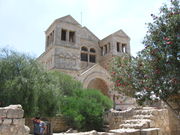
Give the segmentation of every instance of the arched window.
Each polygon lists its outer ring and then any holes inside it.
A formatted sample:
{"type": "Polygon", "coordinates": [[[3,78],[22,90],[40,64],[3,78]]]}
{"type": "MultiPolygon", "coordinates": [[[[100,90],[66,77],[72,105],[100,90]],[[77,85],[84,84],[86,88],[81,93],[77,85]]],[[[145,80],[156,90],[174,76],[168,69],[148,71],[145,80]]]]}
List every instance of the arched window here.
{"type": "Polygon", "coordinates": [[[87,48],[83,46],[82,48],[81,46],[81,61],[89,62],[88,61],[88,49],[87,48]]]}
{"type": "Polygon", "coordinates": [[[96,50],[93,48],[91,48],[90,51],[89,57],[89,61],[93,63],[96,63],[96,53],[95,55],[96,50]]]}
{"type": "Polygon", "coordinates": [[[94,48],[92,48],[91,47],[90,52],[95,53],[96,52],[94,48]]]}
{"type": "Polygon", "coordinates": [[[90,54],[89,57],[89,61],[93,63],[96,63],[96,55],[94,55],[90,54]]]}
{"type": "Polygon", "coordinates": [[[81,46],[81,51],[88,51],[88,49],[87,48],[83,46],[82,48],[81,46]]]}

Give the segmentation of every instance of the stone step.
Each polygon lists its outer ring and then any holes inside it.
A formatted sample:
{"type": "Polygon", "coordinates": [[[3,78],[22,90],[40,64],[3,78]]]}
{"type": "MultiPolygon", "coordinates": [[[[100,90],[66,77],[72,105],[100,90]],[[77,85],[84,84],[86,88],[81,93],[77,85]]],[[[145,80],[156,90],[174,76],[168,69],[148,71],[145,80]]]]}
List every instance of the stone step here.
{"type": "Polygon", "coordinates": [[[136,124],[131,124],[133,123],[129,124],[130,123],[124,124],[120,124],[119,128],[120,126],[120,128],[131,129],[137,129],[150,128],[150,123],[148,122],[143,122],[136,124]]]}
{"type": "Polygon", "coordinates": [[[144,122],[149,122],[150,124],[151,120],[149,119],[129,119],[131,120],[126,120],[125,119],[124,124],[138,124],[144,122]]]}
{"type": "Polygon", "coordinates": [[[153,121],[149,119],[133,119],[129,120],[125,120],[123,124],[136,124],[147,123],[150,128],[154,128],[155,126],[155,125],[154,121],[153,121]]]}
{"type": "Polygon", "coordinates": [[[139,109],[141,110],[136,110],[133,112],[137,115],[158,115],[160,113],[158,109],[154,109],[150,110],[146,109],[148,110],[144,109],[139,109]]]}
{"type": "Polygon", "coordinates": [[[111,133],[115,133],[115,135],[156,135],[160,134],[159,131],[160,133],[159,129],[160,130],[159,128],[150,128],[146,129],[116,129],[108,131],[111,133]]]}
{"type": "Polygon", "coordinates": [[[150,110],[135,110],[134,114],[135,113],[137,115],[151,115],[152,113],[152,111],[150,110]]]}
{"type": "Polygon", "coordinates": [[[153,120],[154,118],[154,116],[152,115],[134,115],[133,118],[136,119],[148,119],[153,120]]]}

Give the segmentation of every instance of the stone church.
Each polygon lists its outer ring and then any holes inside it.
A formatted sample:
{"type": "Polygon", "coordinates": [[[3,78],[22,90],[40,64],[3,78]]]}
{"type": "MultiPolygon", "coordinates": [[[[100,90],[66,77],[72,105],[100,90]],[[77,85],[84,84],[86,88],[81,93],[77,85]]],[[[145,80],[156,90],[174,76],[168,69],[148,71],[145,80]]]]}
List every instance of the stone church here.
{"type": "Polygon", "coordinates": [[[124,97],[117,93],[113,91],[113,83],[111,82],[111,78],[109,70],[111,61],[114,56],[121,56],[126,53],[130,54],[130,39],[126,33],[122,30],[118,30],[118,31],[109,35],[101,40],[95,35],[87,28],[82,26],[71,16],[67,15],[54,21],[45,32],[46,39],[45,48],[45,52],[39,56],[38,60],[42,63],[47,70],[55,70],[67,73],[83,83],[83,88],[95,88],[99,90],[104,94],[108,96],[116,102],[116,107],[123,110],[130,106],[134,104],[134,101],[124,97]]]}

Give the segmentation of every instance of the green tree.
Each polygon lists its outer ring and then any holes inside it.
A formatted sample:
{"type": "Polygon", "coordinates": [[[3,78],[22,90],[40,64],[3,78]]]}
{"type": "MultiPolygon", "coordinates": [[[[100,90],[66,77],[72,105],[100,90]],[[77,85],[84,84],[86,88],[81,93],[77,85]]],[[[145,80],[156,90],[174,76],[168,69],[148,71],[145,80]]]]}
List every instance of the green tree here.
{"type": "MultiPolygon", "coordinates": [[[[119,64],[118,60],[115,60],[115,67],[112,68],[112,71],[115,72],[113,78],[115,82],[121,77],[123,81],[122,80],[122,84],[127,80],[130,75],[130,81],[128,81],[129,88],[132,88],[132,95],[136,94],[137,98],[142,100],[140,101],[150,100],[157,97],[164,101],[170,106],[170,100],[175,103],[177,108],[180,108],[180,66],[180,6],[178,0],[172,0],[170,6],[164,5],[160,8],[160,12],[157,16],[152,14],[151,15],[153,19],[153,23],[148,23],[148,29],[147,33],[143,42],[146,48],[139,52],[136,58],[131,57],[130,60],[125,60],[126,65],[123,70],[118,69],[118,64],[119,64]]],[[[128,88],[125,84],[117,87],[124,87],[123,89],[117,88],[116,89],[121,91],[127,93],[128,88]]],[[[123,59],[122,57],[118,59],[123,59]]]]}
{"type": "Polygon", "coordinates": [[[72,96],[65,96],[62,101],[60,106],[61,110],[61,113],[65,116],[72,127],[79,130],[83,131],[92,130],[94,129],[99,131],[102,129],[103,125],[103,117],[105,110],[107,110],[112,107],[112,103],[110,99],[102,94],[100,91],[91,89],[75,89],[72,96]]]}
{"type": "Polygon", "coordinates": [[[49,78],[47,73],[43,71],[43,70],[36,61],[36,60],[27,55],[18,53],[14,51],[5,49],[1,49],[0,52],[0,100],[1,106],[6,106],[12,104],[20,104],[22,105],[25,112],[25,116],[33,116],[38,114],[36,113],[41,113],[48,115],[53,115],[55,112],[55,108],[51,110],[51,112],[47,111],[47,108],[50,108],[51,106],[55,106],[54,102],[55,98],[51,98],[55,96],[54,95],[48,84],[51,79],[47,79],[49,78]],[[44,108],[42,108],[42,104],[38,104],[39,101],[46,103],[44,108]]]}

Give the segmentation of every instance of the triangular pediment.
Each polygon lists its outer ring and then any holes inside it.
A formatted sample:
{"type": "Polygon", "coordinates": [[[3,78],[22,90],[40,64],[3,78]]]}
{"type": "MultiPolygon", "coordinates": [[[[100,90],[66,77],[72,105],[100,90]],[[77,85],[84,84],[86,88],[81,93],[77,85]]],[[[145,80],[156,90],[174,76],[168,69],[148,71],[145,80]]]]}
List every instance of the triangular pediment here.
{"type": "Polygon", "coordinates": [[[116,36],[123,37],[130,39],[128,35],[122,30],[120,30],[116,31],[116,32],[112,34],[112,36],[116,36]]]}
{"type": "Polygon", "coordinates": [[[62,17],[58,19],[55,20],[57,21],[61,21],[66,23],[70,23],[76,25],[80,25],[71,15],[67,15],[67,16],[62,17]]]}
{"type": "Polygon", "coordinates": [[[81,72],[80,76],[86,76],[94,72],[106,75],[109,77],[110,77],[109,72],[101,66],[99,64],[95,64],[95,65],[85,70],[86,71],[81,72]]]}
{"type": "Polygon", "coordinates": [[[68,15],[57,19],[50,25],[46,31],[46,32],[58,23],[64,22],[65,23],[71,24],[81,27],[81,25],[70,15],[68,15]]]}
{"type": "Polygon", "coordinates": [[[97,40],[98,42],[99,40],[99,38],[94,34],[86,27],[83,27],[82,29],[84,32],[84,34],[88,35],[88,38],[97,40]]]}

